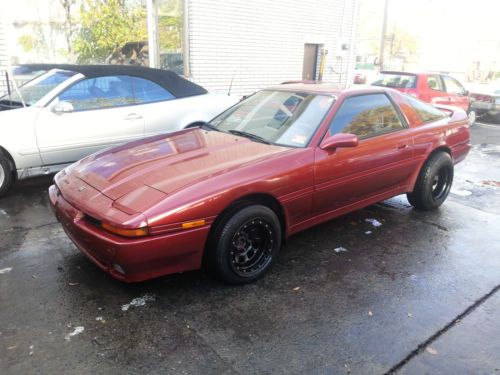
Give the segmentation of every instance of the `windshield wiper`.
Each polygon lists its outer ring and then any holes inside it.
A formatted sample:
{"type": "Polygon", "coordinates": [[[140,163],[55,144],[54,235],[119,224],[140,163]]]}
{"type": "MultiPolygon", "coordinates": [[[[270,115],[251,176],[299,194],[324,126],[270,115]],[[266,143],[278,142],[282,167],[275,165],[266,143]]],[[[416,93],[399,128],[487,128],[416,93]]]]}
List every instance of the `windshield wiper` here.
{"type": "Polygon", "coordinates": [[[238,130],[228,130],[231,134],[235,134],[236,135],[241,136],[267,144],[271,144],[272,143],[261,137],[252,133],[247,132],[238,130]]]}
{"type": "Polygon", "coordinates": [[[24,107],[22,102],[10,100],[0,100],[0,111],[7,110],[22,108],[24,107]]]}
{"type": "Polygon", "coordinates": [[[1,99],[0,102],[2,104],[8,104],[12,106],[23,106],[23,103],[19,101],[7,99],[1,99]]]}

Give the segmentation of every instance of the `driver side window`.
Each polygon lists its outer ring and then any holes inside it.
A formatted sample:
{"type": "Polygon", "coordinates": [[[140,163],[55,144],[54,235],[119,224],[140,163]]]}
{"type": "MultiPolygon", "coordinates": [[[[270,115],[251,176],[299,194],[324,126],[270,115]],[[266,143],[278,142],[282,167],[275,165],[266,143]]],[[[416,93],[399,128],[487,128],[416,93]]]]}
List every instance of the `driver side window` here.
{"type": "Polygon", "coordinates": [[[357,135],[359,139],[367,138],[394,131],[401,130],[405,128],[391,102],[385,94],[370,94],[351,97],[345,99],[341,106],[337,111],[329,129],[331,135],[341,133],[357,135]]]}
{"type": "Polygon", "coordinates": [[[73,106],[75,111],[80,111],[107,108],[134,104],[134,99],[131,81],[130,77],[126,76],[104,76],[106,77],[89,78],[78,82],[59,95],[59,100],[70,102],[73,106]]]}

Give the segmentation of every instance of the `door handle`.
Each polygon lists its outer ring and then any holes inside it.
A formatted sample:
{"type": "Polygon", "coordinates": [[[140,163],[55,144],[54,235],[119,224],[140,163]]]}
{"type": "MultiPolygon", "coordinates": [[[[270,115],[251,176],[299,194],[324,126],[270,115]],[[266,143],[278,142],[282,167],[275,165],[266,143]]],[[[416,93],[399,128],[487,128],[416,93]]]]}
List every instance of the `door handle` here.
{"type": "Polygon", "coordinates": [[[135,113],[131,113],[127,115],[126,115],[124,119],[127,120],[135,120],[142,119],[142,115],[135,113]]]}
{"type": "Polygon", "coordinates": [[[397,149],[404,149],[408,147],[408,144],[401,144],[397,146],[397,149]]]}

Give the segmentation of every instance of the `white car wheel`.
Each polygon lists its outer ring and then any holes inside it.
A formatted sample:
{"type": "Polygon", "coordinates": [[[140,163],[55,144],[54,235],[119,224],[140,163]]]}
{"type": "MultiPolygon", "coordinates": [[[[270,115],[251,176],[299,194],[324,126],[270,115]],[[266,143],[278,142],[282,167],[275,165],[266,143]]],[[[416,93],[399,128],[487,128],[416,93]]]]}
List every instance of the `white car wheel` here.
{"type": "Polygon", "coordinates": [[[469,111],[468,116],[469,120],[469,124],[472,125],[476,122],[476,112],[474,110],[470,110],[472,111],[469,111]]]}
{"type": "Polygon", "coordinates": [[[0,163],[0,190],[3,185],[5,180],[5,172],[3,167],[0,163]]]}

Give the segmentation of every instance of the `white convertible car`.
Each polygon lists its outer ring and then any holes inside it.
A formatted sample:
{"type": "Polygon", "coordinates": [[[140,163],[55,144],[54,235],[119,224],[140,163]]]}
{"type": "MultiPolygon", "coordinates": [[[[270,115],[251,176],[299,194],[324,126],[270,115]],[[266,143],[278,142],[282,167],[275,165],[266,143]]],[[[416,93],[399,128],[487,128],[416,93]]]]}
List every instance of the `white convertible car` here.
{"type": "Polygon", "coordinates": [[[14,179],[20,179],[59,171],[67,165],[101,149],[126,142],[207,122],[220,113],[237,102],[237,98],[226,95],[209,93],[203,88],[169,71],[130,66],[90,66],[62,65],[40,76],[0,99],[0,196],[5,193],[14,179]]]}

